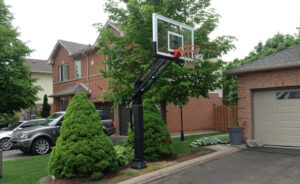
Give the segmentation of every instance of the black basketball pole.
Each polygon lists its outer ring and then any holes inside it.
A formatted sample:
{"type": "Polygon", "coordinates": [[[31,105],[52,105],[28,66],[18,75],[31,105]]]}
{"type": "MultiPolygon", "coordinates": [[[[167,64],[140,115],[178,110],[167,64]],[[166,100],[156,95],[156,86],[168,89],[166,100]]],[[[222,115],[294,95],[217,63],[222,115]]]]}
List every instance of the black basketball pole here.
{"type": "Polygon", "coordinates": [[[183,113],[182,106],[180,106],[181,122],[181,142],[184,142],[184,137],[183,124],[183,113]]]}
{"type": "Polygon", "coordinates": [[[135,147],[134,145],[135,151],[135,158],[133,162],[132,167],[134,169],[141,169],[146,168],[146,165],[144,161],[144,141],[143,116],[142,97],[144,93],[150,89],[152,85],[159,77],[163,72],[168,67],[171,62],[170,60],[166,60],[161,58],[154,58],[153,62],[146,69],[140,76],[136,82],[134,84],[134,92],[131,98],[127,103],[128,105],[132,100],[133,102],[133,107],[134,125],[134,129],[135,137],[134,135],[135,147]]]}
{"type": "MultiPolygon", "coordinates": [[[[144,161],[144,139],[143,120],[143,116],[142,97],[142,93],[138,93],[138,94],[135,99],[134,97],[133,104],[134,126],[135,138],[135,157],[134,161],[132,165],[132,168],[137,169],[141,169],[146,168],[146,165],[144,161]]],[[[136,92],[140,86],[142,82],[143,81],[136,81],[134,85],[134,91],[136,92]]]]}

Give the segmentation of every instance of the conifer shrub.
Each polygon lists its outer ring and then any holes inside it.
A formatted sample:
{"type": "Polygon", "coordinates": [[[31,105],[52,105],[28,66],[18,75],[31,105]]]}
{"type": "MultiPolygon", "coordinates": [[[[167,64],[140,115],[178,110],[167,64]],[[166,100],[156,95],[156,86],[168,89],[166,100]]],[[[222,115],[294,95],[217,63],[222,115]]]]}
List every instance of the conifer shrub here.
{"type": "MultiPolygon", "coordinates": [[[[144,156],[145,160],[154,161],[158,161],[158,160],[172,156],[173,152],[171,144],[171,140],[170,135],[164,122],[160,116],[160,114],[158,110],[155,106],[150,100],[146,99],[143,103],[144,121],[144,156]]],[[[128,135],[129,135],[127,141],[123,145],[128,146],[134,148],[134,130],[131,130],[129,126],[128,135]]]]}
{"type": "Polygon", "coordinates": [[[116,170],[118,165],[115,150],[111,141],[105,134],[102,128],[101,119],[92,103],[83,92],[74,96],[67,109],[62,126],[60,131],[60,135],[52,152],[50,158],[48,165],[48,172],[58,178],[64,177],[68,178],[79,177],[89,177],[92,179],[100,179],[106,172],[110,172],[116,170]]]}
{"type": "Polygon", "coordinates": [[[48,103],[48,98],[46,94],[45,94],[43,99],[43,103],[42,110],[40,114],[43,118],[46,118],[51,115],[50,114],[51,107],[48,103]]]}

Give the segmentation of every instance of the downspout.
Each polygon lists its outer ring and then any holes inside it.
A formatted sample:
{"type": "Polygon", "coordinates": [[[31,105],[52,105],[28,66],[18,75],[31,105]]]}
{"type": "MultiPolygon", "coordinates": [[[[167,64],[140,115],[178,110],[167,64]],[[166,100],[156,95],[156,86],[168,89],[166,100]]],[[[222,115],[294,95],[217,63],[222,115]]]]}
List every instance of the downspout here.
{"type": "MultiPolygon", "coordinates": [[[[89,74],[89,56],[87,51],[86,55],[87,65],[87,78],[88,88],[89,93],[90,91],[90,87],[89,74]]],[[[89,43],[89,47],[90,49],[90,45],[89,43]]]]}
{"type": "Polygon", "coordinates": [[[88,91],[90,91],[90,87],[89,74],[89,58],[88,54],[86,54],[87,64],[87,79],[88,87],[88,91]]]}

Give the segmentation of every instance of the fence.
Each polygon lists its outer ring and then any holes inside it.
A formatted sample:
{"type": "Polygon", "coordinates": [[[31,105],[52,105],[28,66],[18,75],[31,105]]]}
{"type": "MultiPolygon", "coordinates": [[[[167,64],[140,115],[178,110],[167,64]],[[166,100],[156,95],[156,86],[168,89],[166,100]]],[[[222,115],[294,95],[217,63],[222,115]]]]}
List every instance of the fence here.
{"type": "Polygon", "coordinates": [[[228,127],[233,126],[238,126],[238,106],[236,105],[224,106],[226,105],[222,105],[220,106],[214,106],[215,123],[215,127],[216,131],[228,131],[228,127]]]}

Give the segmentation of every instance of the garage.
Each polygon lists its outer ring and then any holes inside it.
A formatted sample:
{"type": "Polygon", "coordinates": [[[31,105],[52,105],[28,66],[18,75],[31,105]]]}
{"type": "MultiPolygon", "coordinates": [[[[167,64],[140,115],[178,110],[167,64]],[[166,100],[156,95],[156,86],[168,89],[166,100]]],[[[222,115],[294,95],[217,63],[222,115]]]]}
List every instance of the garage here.
{"type": "Polygon", "coordinates": [[[254,61],[228,71],[226,74],[237,77],[238,89],[238,123],[243,125],[243,140],[252,139],[256,139],[261,140],[265,145],[291,146],[300,147],[300,45],[298,45],[254,61]]]}
{"type": "Polygon", "coordinates": [[[262,141],[266,144],[270,145],[289,146],[300,146],[300,88],[298,89],[263,90],[253,91],[253,111],[254,133],[254,138],[262,141]]]}

